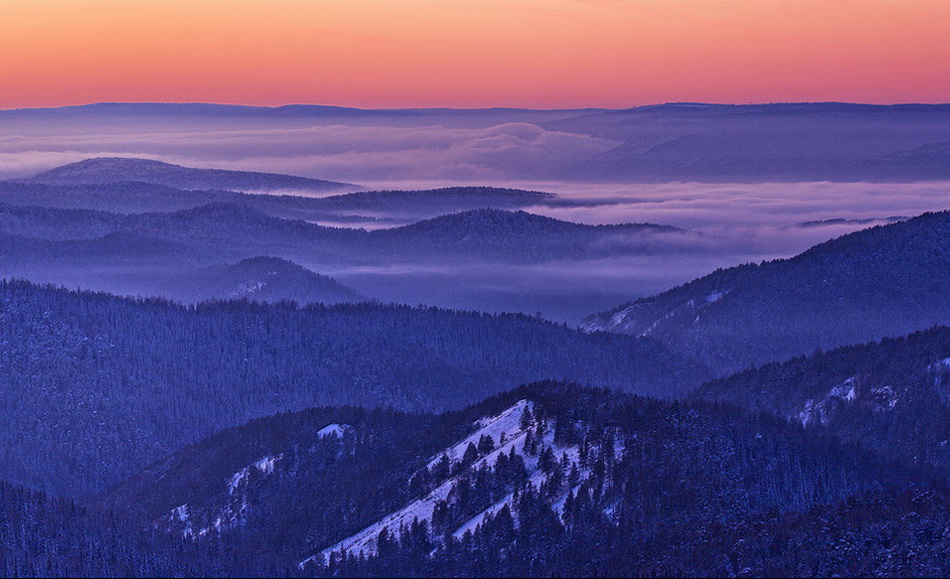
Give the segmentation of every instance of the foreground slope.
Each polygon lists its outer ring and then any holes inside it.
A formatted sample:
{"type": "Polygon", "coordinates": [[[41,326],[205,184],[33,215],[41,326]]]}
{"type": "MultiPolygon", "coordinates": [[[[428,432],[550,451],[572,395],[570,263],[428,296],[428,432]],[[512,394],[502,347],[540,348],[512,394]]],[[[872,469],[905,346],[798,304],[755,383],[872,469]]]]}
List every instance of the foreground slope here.
{"type": "Polygon", "coordinates": [[[0,481],[0,575],[5,577],[194,577],[274,576],[281,570],[251,555],[221,545],[210,548],[180,541],[172,541],[131,524],[125,514],[105,511],[0,481]]]}
{"type": "Polygon", "coordinates": [[[913,332],[937,324],[950,324],[950,212],[928,213],[908,221],[867,229],[822,243],[793,258],[721,270],[658,295],[642,299],[585,319],[586,330],[603,330],[657,338],[681,352],[688,352],[722,373],[813,351],[913,332]]]}
{"type": "Polygon", "coordinates": [[[406,409],[441,409],[461,406],[516,384],[547,377],[571,379],[588,384],[664,396],[679,396],[700,383],[706,371],[653,341],[622,336],[588,335],[534,318],[367,304],[305,307],[227,302],[188,308],[159,300],[135,300],[35,286],[24,282],[0,282],[0,434],[6,453],[0,464],[0,478],[73,496],[101,489],[124,478],[148,462],[222,428],[264,415],[326,404],[389,405],[406,409]]]}
{"type": "Polygon", "coordinates": [[[726,529],[740,537],[761,518],[790,516],[867,492],[926,484],[927,477],[782,421],[702,404],[671,403],[551,382],[520,387],[461,411],[437,415],[326,407],[266,418],[220,433],[156,463],[99,498],[99,505],[135,515],[140,524],[201,544],[223,544],[275,558],[291,572],[352,576],[508,576],[591,575],[608,570],[623,576],[647,570],[703,575],[733,572],[728,544],[710,553],[708,543],[726,529]],[[679,566],[664,555],[674,548],[699,561],[679,566]]]}

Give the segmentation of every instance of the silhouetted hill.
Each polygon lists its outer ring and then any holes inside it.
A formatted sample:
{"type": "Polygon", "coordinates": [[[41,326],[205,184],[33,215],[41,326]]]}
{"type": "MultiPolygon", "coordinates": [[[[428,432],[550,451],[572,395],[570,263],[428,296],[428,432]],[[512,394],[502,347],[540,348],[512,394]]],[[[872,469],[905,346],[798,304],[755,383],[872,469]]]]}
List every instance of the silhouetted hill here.
{"type": "Polygon", "coordinates": [[[652,224],[588,225],[562,221],[521,211],[507,211],[492,209],[478,209],[428,219],[402,227],[371,232],[371,238],[382,251],[389,248],[393,251],[437,254],[433,248],[449,248],[455,253],[504,261],[546,260],[585,257],[633,252],[652,252],[663,244],[662,238],[656,239],[656,235],[683,233],[679,228],[652,224]]]}
{"type": "Polygon", "coordinates": [[[590,316],[583,324],[587,330],[605,330],[653,337],[699,359],[721,373],[828,348],[910,333],[937,324],[950,324],[950,212],[929,213],[907,221],[867,229],[822,243],[793,258],[720,270],[653,297],[640,299],[611,311],[590,316]]]}
{"type": "Polygon", "coordinates": [[[226,300],[243,299],[262,302],[276,302],[288,300],[303,304],[315,302],[336,303],[361,301],[362,297],[358,292],[326,276],[320,275],[289,261],[279,258],[262,256],[242,260],[235,264],[205,268],[182,276],[176,287],[161,292],[162,295],[188,302],[205,301],[211,299],[226,300]]]}
{"type": "Polygon", "coordinates": [[[65,185],[102,184],[133,181],[149,183],[182,189],[220,189],[242,191],[275,190],[297,190],[323,193],[353,186],[348,184],[272,173],[189,168],[153,160],[130,158],[93,158],[56,168],[34,175],[28,182],[65,185]]]}

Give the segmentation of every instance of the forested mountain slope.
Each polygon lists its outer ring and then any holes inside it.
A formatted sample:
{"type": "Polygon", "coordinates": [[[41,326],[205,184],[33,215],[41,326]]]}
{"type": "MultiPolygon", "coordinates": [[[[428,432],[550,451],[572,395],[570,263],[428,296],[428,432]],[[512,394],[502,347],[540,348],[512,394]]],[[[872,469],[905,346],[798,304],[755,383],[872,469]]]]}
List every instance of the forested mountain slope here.
{"type": "MultiPolygon", "coordinates": [[[[339,408],[323,408],[265,418],[220,433],[162,460],[100,498],[101,506],[138,515],[142,524],[200,544],[223,544],[275,558],[292,572],[354,576],[530,576],[659,573],[705,575],[737,572],[735,565],[763,564],[767,558],[737,562],[731,559],[736,548],[719,537],[745,537],[766,520],[801,517],[810,509],[872,491],[928,486],[929,475],[879,458],[784,421],[700,403],[672,403],[553,382],[524,386],[457,412],[435,415],[339,408]]],[[[782,551],[789,560],[801,562],[793,551],[782,551]]]]}
{"type": "Polygon", "coordinates": [[[243,302],[214,303],[188,308],[157,299],[137,300],[36,286],[25,282],[1,282],[0,287],[0,436],[6,457],[0,463],[0,478],[72,496],[99,490],[126,477],[149,462],[220,429],[260,416],[324,404],[354,404],[430,410],[459,407],[517,384],[548,377],[666,397],[682,395],[703,381],[705,370],[653,341],[607,334],[590,335],[521,315],[495,315],[373,304],[298,307],[292,304],[268,306],[243,302]]]}
{"type": "Polygon", "coordinates": [[[589,330],[606,330],[656,338],[679,351],[693,355],[718,372],[725,373],[822,349],[911,333],[938,324],[950,324],[950,212],[928,213],[906,221],[867,229],[822,243],[793,258],[720,270],[653,297],[643,298],[609,311],[590,316],[582,326],[589,330]]]}
{"type": "Polygon", "coordinates": [[[910,462],[935,465],[950,473],[950,328],[939,327],[905,337],[884,340],[879,343],[843,347],[829,352],[820,352],[779,363],[772,363],[705,384],[691,395],[697,399],[734,404],[754,412],[766,411],[811,428],[831,432],[845,440],[857,443],[883,454],[901,457],[910,462]]]}

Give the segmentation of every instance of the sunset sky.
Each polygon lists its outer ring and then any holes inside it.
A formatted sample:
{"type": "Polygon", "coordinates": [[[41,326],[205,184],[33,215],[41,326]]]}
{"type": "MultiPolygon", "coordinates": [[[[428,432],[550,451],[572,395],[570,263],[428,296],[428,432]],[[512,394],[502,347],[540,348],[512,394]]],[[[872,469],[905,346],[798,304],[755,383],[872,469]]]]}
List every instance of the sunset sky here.
{"type": "Polygon", "coordinates": [[[0,0],[0,108],[51,106],[106,101],[212,102],[269,105],[308,103],[369,107],[624,107],[672,101],[757,102],[834,100],[877,103],[950,101],[950,2],[943,0],[272,0],[261,1],[43,0],[0,0]]]}

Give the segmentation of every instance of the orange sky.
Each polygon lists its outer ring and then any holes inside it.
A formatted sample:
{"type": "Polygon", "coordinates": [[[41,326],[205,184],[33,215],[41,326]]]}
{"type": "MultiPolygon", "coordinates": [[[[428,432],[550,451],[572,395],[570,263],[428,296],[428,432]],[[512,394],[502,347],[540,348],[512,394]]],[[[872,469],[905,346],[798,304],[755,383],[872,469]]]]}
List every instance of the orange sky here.
{"type": "Polygon", "coordinates": [[[0,108],[64,105],[103,101],[197,101],[254,104],[316,103],[368,107],[448,106],[621,107],[670,101],[755,102],[831,100],[886,103],[890,102],[950,102],[950,0],[246,0],[0,0],[0,108]]]}

